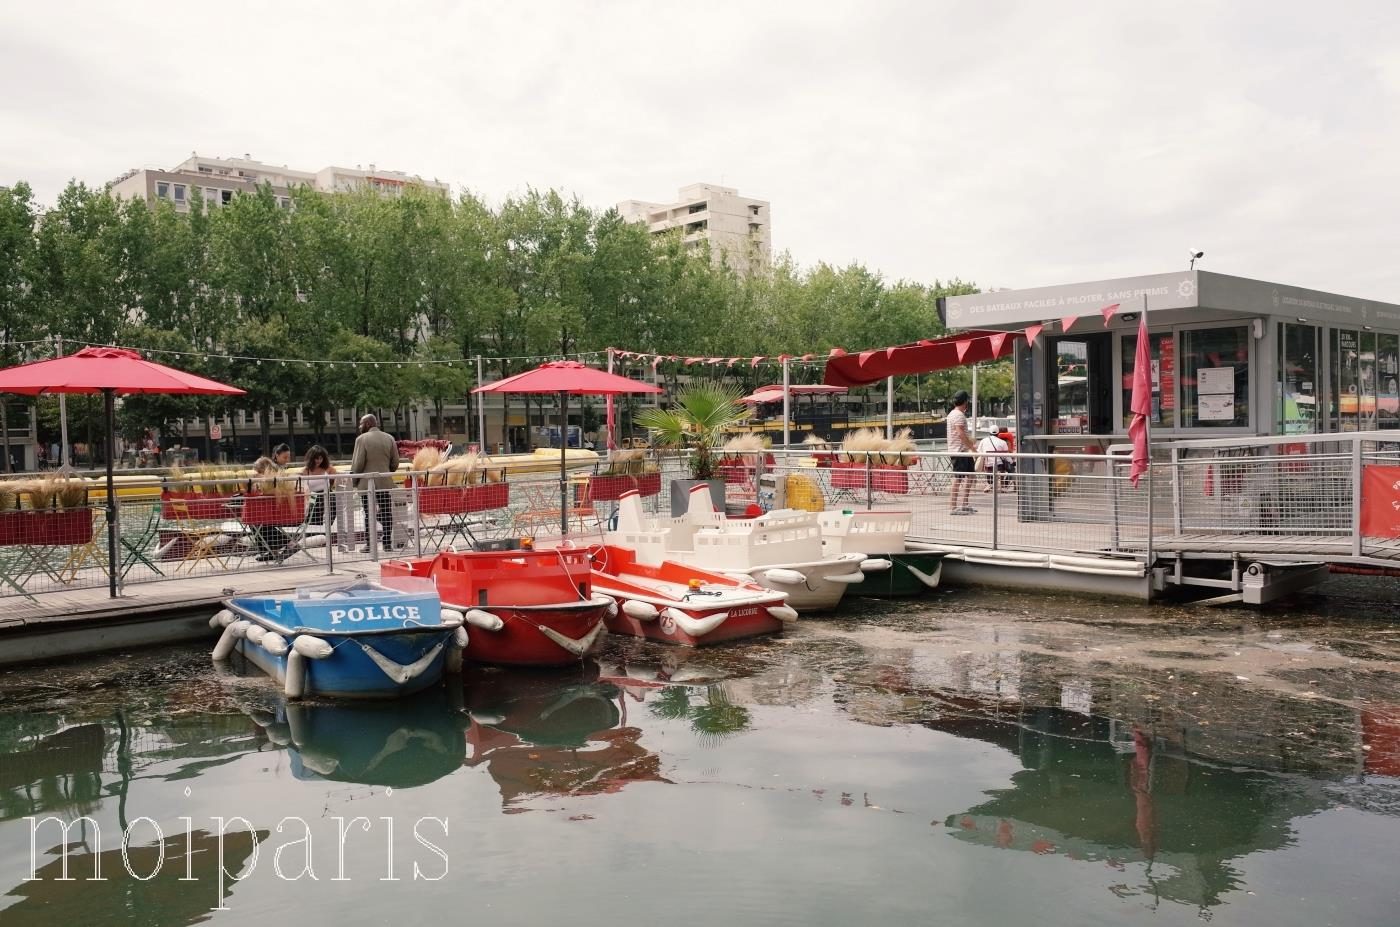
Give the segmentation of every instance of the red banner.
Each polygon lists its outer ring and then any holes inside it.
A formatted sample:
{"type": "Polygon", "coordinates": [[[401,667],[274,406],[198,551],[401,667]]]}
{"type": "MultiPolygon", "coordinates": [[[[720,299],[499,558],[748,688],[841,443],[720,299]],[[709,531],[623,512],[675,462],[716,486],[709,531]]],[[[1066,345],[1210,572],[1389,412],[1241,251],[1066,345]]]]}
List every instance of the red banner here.
{"type": "Polygon", "coordinates": [[[1400,467],[1392,466],[1369,465],[1363,467],[1361,493],[1361,534],[1366,537],[1400,538],[1400,467]]]}

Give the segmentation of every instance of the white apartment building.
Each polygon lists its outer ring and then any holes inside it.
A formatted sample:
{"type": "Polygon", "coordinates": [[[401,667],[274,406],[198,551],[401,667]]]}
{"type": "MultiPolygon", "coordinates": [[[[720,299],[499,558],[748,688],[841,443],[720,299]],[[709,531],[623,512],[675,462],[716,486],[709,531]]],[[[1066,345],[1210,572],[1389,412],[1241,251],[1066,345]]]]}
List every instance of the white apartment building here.
{"type": "Polygon", "coordinates": [[[646,223],[653,234],[662,234],[679,229],[686,247],[698,248],[701,242],[709,241],[713,262],[726,263],[741,274],[768,267],[771,262],[771,223],[769,202],[742,196],[737,189],[708,183],[696,183],[679,189],[676,202],[664,204],[630,199],[617,204],[618,211],[626,219],[646,223]]]}
{"type": "Polygon", "coordinates": [[[189,158],[169,169],[132,169],[108,184],[109,191],[118,198],[170,201],[178,211],[188,210],[190,202],[198,196],[207,208],[226,205],[237,195],[265,183],[270,184],[282,207],[289,207],[292,189],[305,185],[326,192],[346,192],[367,187],[387,196],[397,196],[411,186],[450,196],[450,185],[397,171],[380,170],[373,164],[365,168],[326,167],[316,171],[303,171],[253,160],[247,155],[241,158],[212,158],[193,153],[189,158]]]}

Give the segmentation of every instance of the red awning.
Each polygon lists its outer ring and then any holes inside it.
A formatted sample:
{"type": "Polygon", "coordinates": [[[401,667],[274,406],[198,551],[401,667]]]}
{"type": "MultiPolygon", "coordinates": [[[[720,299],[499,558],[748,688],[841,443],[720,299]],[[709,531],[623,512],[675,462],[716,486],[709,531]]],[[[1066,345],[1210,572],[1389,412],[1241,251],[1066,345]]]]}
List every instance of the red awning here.
{"type": "Polygon", "coordinates": [[[924,340],[911,344],[833,356],[828,360],[823,381],[829,385],[851,387],[874,384],[888,377],[932,372],[1010,356],[1016,339],[1024,336],[1022,332],[969,331],[935,340],[924,340]]]}

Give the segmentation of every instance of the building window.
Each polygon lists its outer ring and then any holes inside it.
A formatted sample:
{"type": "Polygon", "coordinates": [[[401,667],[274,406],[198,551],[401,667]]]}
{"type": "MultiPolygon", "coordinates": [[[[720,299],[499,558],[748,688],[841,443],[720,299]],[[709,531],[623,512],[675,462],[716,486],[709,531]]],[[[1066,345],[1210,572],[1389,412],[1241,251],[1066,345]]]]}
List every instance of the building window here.
{"type": "Polygon", "coordinates": [[[1279,434],[1303,434],[1316,432],[1318,428],[1317,404],[1319,379],[1318,356],[1318,331],[1314,326],[1295,324],[1283,324],[1279,345],[1279,364],[1280,378],[1276,393],[1278,404],[1277,414],[1279,434]]]}
{"type": "Polygon", "coordinates": [[[1379,334],[1377,338],[1376,366],[1377,370],[1377,406],[1376,425],[1382,429],[1393,429],[1400,428],[1400,335],[1388,334],[1379,334]]]}
{"type": "Polygon", "coordinates": [[[707,220],[701,220],[701,221],[689,223],[685,227],[685,234],[694,234],[706,230],[708,226],[707,220]]]}
{"type": "Polygon", "coordinates": [[[707,201],[689,205],[688,212],[690,214],[694,214],[705,211],[708,207],[707,201]]]}
{"type": "MultiPolygon", "coordinates": [[[[1176,381],[1175,345],[1173,332],[1149,333],[1149,346],[1151,362],[1152,412],[1150,422],[1155,427],[1174,428],[1176,424],[1175,389],[1176,381]]],[[[1137,333],[1123,335],[1121,346],[1122,370],[1122,407],[1124,428],[1132,421],[1131,402],[1132,385],[1137,346],[1137,333]]]]}
{"type": "Polygon", "coordinates": [[[231,203],[233,196],[233,191],[227,190],[220,191],[221,205],[228,205],[231,203]]]}
{"type": "Polygon", "coordinates": [[[213,188],[205,187],[202,192],[204,200],[207,205],[211,207],[216,207],[219,203],[219,191],[213,188]]]}
{"type": "Polygon", "coordinates": [[[169,195],[170,184],[167,182],[156,182],[156,194],[157,198],[168,199],[170,194],[169,195]]]}
{"type": "Polygon", "coordinates": [[[1250,335],[1248,325],[1184,330],[1181,334],[1181,426],[1188,428],[1248,428],[1250,387],[1249,364],[1250,335]]]}
{"type": "Polygon", "coordinates": [[[752,203],[749,207],[751,215],[757,217],[760,213],[760,206],[752,203]]]}
{"type": "Polygon", "coordinates": [[[175,203],[184,203],[186,200],[186,186],[182,184],[175,184],[173,187],[173,198],[175,203]]]}
{"type": "Polygon", "coordinates": [[[198,165],[198,171],[201,173],[212,173],[212,168],[208,165],[198,165]]]}
{"type": "Polygon", "coordinates": [[[288,209],[290,206],[290,198],[283,196],[278,198],[278,203],[281,209],[288,209]]]}

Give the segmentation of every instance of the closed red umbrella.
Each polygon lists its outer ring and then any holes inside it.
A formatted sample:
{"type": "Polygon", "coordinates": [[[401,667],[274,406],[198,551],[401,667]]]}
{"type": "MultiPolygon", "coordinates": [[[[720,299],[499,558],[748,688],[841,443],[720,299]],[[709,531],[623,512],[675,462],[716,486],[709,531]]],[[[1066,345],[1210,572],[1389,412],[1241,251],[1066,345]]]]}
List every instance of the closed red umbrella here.
{"type": "Polygon", "coordinates": [[[660,393],[664,391],[656,386],[596,369],[575,361],[552,361],[532,369],[474,389],[474,393],[492,392],[507,393],[551,393],[559,395],[561,406],[560,488],[561,510],[561,532],[567,535],[568,525],[567,440],[567,408],[569,395],[615,395],[633,393],[660,393]]]}
{"type": "Polygon", "coordinates": [[[244,390],[146,360],[137,351],[116,347],[89,347],[67,356],[34,362],[0,370],[0,391],[32,396],[62,393],[103,394],[107,429],[106,491],[109,552],[109,592],[116,598],[119,575],[116,501],[114,485],[113,452],[115,445],[114,396],[119,395],[147,394],[200,395],[242,395],[244,390]]]}

